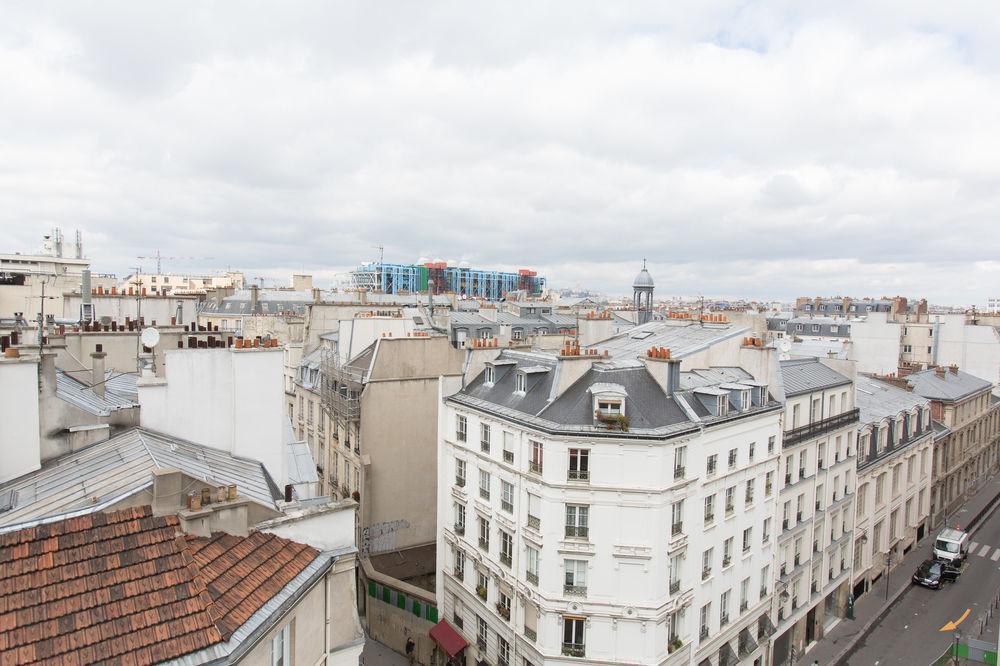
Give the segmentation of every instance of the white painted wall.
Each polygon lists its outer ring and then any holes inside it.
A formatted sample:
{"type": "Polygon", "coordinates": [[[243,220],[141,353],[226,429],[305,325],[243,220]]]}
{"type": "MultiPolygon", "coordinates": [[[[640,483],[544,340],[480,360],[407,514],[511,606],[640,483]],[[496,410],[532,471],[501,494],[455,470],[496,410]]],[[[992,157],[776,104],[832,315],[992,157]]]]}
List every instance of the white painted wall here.
{"type": "Polygon", "coordinates": [[[292,508],[290,519],[280,518],[260,526],[259,531],[272,534],[297,542],[306,544],[323,551],[331,551],[356,545],[354,509],[356,505],[352,502],[342,502],[343,506],[338,509],[314,513],[304,512],[300,518],[292,508]]]}
{"type": "Polygon", "coordinates": [[[943,365],[956,364],[962,369],[978,377],[996,384],[1000,381],[1000,333],[994,326],[967,325],[965,314],[930,315],[931,321],[940,321],[941,325],[938,330],[938,364],[943,365]]]}
{"type": "Polygon", "coordinates": [[[898,370],[902,329],[902,324],[888,321],[886,312],[872,312],[863,320],[851,321],[851,345],[848,358],[857,362],[857,371],[864,373],[877,373],[881,374],[894,373],[898,370]]]}
{"type": "Polygon", "coordinates": [[[0,482],[4,482],[40,468],[41,459],[39,417],[38,370],[37,360],[0,358],[0,435],[0,482]]]}
{"type": "Polygon", "coordinates": [[[285,421],[282,352],[279,348],[243,350],[233,349],[186,349],[166,352],[166,380],[139,380],[140,417],[142,426],[261,462],[279,485],[284,486],[288,479],[284,449],[283,426],[285,421]]]}

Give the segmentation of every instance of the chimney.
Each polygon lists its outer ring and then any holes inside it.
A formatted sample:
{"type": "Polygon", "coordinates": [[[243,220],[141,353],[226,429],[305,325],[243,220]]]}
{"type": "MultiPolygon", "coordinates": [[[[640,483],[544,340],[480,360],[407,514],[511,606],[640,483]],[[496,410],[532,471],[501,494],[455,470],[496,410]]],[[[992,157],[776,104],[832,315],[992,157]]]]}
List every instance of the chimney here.
{"type": "Polygon", "coordinates": [[[321,303],[321,290],[318,288],[312,288],[312,297],[313,303],[321,303]]]}
{"type": "Polygon", "coordinates": [[[256,285],[251,285],[250,292],[250,313],[255,314],[257,309],[259,298],[259,287],[256,285]]]}
{"type": "Polygon", "coordinates": [[[44,397],[55,397],[57,389],[56,380],[56,367],[55,362],[56,356],[56,352],[48,351],[41,351],[40,356],[39,371],[41,392],[44,397]]]}
{"type": "Polygon", "coordinates": [[[670,350],[660,347],[653,347],[641,358],[652,377],[660,386],[666,395],[670,396],[680,388],[680,372],[681,360],[671,357],[670,350]]]}
{"type": "Polygon", "coordinates": [[[92,388],[97,395],[103,398],[105,394],[105,387],[106,353],[103,353],[103,344],[97,344],[94,352],[90,354],[92,361],[92,388]]]}
{"type": "Polygon", "coordinates": [[[952,363],[949,367],[949,371],[953,374],[958,374],[958,370],[959,368],[957,364],[952,363]]]}

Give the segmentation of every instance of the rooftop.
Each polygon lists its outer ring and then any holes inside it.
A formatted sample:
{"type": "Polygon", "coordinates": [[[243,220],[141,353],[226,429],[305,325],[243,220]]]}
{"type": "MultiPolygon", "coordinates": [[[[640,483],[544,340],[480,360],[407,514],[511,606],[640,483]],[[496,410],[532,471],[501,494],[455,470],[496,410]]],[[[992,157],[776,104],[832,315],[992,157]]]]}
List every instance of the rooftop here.
{"type": "Polygon", "coordinates": [[[107,513],[96,513],[0,535],[0,656],[6,664],[60,663],[71,658],[80,663],[112,662],[150,664],[177,658],[230,640],[238,630],[320,556],[316,549],[272,535],[256,533],[244,538],[216,532],[210,539],[181,535],[177,516],[153,516],[149,505],[107,513]]]}
{"type": "Polygon", "coordinates": [[[930,399],[948,402],[957,401],[981,392],[991,390],[992,384],[987,381],[959,369],[954,372],[946,368],[943,374],[939,375],[936,369],[929,369],[913,373],[907,376],[906,380],[913,388],[915,393],[930,399]]]}
{"type": "Polygon", "coordinates": [[[864,375],[858,375],[856,379],[856,403],[860,411],[860,419],[862,424],[877,422],[888,417],[893,417],[903,411],[908,411],[917,406],[927,405],[928,400],[922,396],[889,383],[864,375]]]}
{"type": "Polygon", "coordinates": [[[106,384],[103,396],[98,395],[90,385],[78,380],[65,372],[57,369],[56,374],[57,397],[93,415],[107,417],[117,410],[138,408],[137,393],[135,398],[131,398],[125,394],[120,394],[117,390],[122,390],[128,380],[123,380],[117,383],[113,389],[110,384],[106,384]]]}
{"type": "Polygon", "coordinates": [[[683,320],[670,319],[661,321],[653,321],[627,330],[590,346],[601,351],[607,350],[617,364],[636,367],[642,364],[638,357],[644,356],[649,347],[665,347],[670,349],[672,358],[681,358],[703,350],[722,341],[736,337],[742,337],[750,331],[749,327],[726,323],[704,323],[694,320],[683,320]]]}
{"type": "Polygon", "coordinates": [[[151,487],[153,469],[175,469],[212,485],[236,484],[240,494],[274,510],[281,493],[261,463],[145,429],[135,428],[107,440],[45,462],[40,469],[0,485],[0,498],[13,491],[13,508],[0,512],[0,533],[28,523],[57,520],[69,516],[97,512],[151,487]]]}
{"type": "Polygon", "coordinates": [[[780,369],[786,397],[791,397],[819,390],[850,384],[851,380],[815,359],[809,358],[793,359],[779,361],[780,369]]]}

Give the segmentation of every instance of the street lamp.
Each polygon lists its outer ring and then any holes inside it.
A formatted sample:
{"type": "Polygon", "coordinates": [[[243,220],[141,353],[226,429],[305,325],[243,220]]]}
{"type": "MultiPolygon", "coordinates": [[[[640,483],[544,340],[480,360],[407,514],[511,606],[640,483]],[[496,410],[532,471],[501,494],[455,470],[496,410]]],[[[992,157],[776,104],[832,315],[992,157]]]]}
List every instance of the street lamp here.
{"type": "Polygon", "coordinates": [[[886,552],[886,592],[885,599],[888,600],[889,596],[889,582],[891,559],[891,551],[886,552]]]}

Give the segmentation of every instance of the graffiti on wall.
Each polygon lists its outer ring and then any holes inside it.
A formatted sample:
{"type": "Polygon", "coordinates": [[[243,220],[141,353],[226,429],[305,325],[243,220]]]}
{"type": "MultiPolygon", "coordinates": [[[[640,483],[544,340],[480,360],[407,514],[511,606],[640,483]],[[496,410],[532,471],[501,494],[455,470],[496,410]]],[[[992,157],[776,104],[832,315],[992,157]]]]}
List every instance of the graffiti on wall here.
{"type": "Polygon", "coordinates": [[[394,550],[396,546],[396,538],[399,530],[409,528],[410,524],[406,519],[378,523],[362,529],[362,556],[367,556],[394,550]]]}

